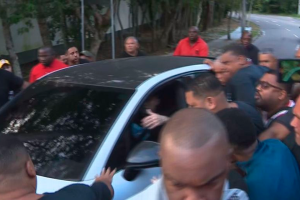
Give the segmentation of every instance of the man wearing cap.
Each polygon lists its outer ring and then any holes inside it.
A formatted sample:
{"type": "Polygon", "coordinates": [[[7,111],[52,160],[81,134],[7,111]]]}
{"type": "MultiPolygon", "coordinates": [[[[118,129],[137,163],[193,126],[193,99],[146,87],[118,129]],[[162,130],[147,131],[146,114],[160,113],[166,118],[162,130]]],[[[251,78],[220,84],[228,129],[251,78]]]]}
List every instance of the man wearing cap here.
{"type": "Polygon", "coordinates": [[[3,59],[1,60],[0,61],[0,69],[3,69],[7,71],[12,72],[12,68],[10,62],[7,60],[3,59]]]}
{"type": "Polygon", "coordinates": [[[90,62],[95,62],[96,61],[95,58],[94,54],[93,54],[90,52],[86,50],[85,50],[81,52],[80,55],[80,59],[87,60],[90,62]]]}
{"type": "Polygon", "coordinates": [[[38,50],[38,58],[40,63],[38,65],[34,66],[32,70],[31,70],[29,82],[32,83],[34,82],[45,75],[58,70],[68,67],[68,66],[55,58],[55,54],[52,48],[50,47],[44,47],[38,50]]]}
{"type": "Polygon", "coordinates": [[[25,89],[29,84],[21,78],[8,71],[8,69],[11,69],[11,66],[8,60],[6,60],[2,59],[4,60],[0,60],[0,109],[9,99],[9,95],[10,91],[13,91],[15,93],[22,89],[25,89]]]}

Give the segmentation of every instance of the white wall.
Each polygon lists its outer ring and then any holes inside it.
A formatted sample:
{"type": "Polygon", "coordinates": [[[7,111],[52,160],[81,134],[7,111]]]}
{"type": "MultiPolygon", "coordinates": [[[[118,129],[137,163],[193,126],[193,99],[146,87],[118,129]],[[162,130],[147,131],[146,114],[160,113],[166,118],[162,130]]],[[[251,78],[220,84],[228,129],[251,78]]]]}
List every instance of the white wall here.
{"type": "MultiPolygon", "coordinates": [[[[28,33],[20,34],[18,34],[18,29],[23,27],[25,26],[23,22],[11,26],[11,30],[14,46],[17,53],[18,53],[39,48],[39,47],[43,46],[43,44],[39,29],[37,22],[38,21],[34,19],[33,18],[32,23],[34,27],[30,29],[28,33]]],[[[120,18],[122,22],[123,28],[126,29],[132,27],[132,24],[130,19],[130,9],[128,4],[126,0],[122,0],[120,6],[119,10],[120,14],[120,18]]],[[[3,33],[3,28],[0,19],[0,55],[7,55],[3,33]]],[[[121,27],[117,17],[117,15],[115,15],[115,25],[116,31],[117,31],[121,30],[121,27]]],[[[57,45],[59,40],[60,42],[61,40],[60,33],[57,33],[55,40],[56,41],[52,41],[53,45],[57,45]]],[[[142,12],[140,8],[139,10],[139,25],[141,24],[142,20],[142,12]]],[[[110,33],[110,29],[109,29],[107,33],[110,33]]]]}
{"type": "MultiPolygon", "coordinates": [[[[21,34],[18,33],[18,30],[26,25],[22,22],[19,23],[11,26],[10,28],[12,36],[14,47],[17,53],[34,49],[41,47],[43,45],[40,33],[37,22],[38,21],[34,19],[33,21],[32,19],[33,28],[29,29],[29,32],[21,34]]],[[[5,42],[3,34],[3,29],[1,21],[0,22],[0,55],[2,54],[6,55],[8,54],[6,50],[5,42]]]]}

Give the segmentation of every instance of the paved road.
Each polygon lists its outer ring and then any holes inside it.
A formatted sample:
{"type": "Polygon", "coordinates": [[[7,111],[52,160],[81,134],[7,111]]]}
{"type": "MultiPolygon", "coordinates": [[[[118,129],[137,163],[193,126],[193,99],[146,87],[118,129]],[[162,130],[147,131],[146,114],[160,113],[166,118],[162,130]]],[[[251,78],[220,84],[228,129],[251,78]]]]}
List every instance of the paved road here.
{"type": "Polygon", "coordinates": [[[260,26],[263,33],[261,37],[255,41],[255,45],[262,51],[269,48],[273,50],[274,55],[280,58],[294,58],[295,52],[300,46],[300,20],[290,17],[275,16],[267,15],[251,15],[251,21],[252,21],[260,26]]]}

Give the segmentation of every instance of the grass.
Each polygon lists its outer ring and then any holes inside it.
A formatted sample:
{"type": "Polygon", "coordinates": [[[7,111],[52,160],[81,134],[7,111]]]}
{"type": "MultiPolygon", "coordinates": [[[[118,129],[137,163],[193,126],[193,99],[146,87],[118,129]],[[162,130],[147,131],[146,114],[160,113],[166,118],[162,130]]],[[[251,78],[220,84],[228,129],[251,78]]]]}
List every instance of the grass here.
{"type": "Polygon", "coordinates": [[[252,34],[253,38],[254,38],[260,35],[261,33],[260,27],[256,24],[252,22],[250,22],[250,26],[252,27],[252,34]]]}

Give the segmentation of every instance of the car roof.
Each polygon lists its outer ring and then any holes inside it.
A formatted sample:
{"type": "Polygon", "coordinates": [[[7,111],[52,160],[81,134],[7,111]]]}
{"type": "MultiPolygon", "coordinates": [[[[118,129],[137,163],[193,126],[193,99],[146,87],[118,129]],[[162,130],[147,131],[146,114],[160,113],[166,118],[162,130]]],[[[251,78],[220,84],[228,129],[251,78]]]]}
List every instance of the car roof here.
{"type": "Polygon", "coordinates": [[[204,59],[195,57],[185,57],[163,56],[143,56],[145,57],[126,58],[124,59],[108,60],[90,63],[79,65],[63,69],[50,74],[41,79],[41,81],[51,81],[68,83],[72,83],[82,85],[104,86],[108,87],[130,89],[134,89],[146,80],[156,75],[176,68],[199,64],[202,64],[204,59]]]}

